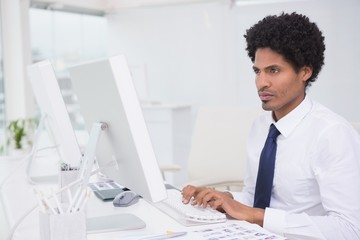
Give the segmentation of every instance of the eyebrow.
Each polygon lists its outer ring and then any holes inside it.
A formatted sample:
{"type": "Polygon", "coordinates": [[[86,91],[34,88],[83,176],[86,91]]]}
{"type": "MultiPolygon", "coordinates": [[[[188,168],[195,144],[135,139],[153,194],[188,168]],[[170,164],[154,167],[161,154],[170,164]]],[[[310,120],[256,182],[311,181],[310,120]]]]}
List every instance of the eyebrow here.
{"type": "MultiPolygon", "coordinates": [[[[274,65],[270,65],[264,68],[267,70],[267,69],[276,68],[280,68],[280,65],[276,64],[272,64],[274,65]]],[[[261,69],[255,66],[251,67],[254,69],[252,70],[258,70],[261,69]]]]}

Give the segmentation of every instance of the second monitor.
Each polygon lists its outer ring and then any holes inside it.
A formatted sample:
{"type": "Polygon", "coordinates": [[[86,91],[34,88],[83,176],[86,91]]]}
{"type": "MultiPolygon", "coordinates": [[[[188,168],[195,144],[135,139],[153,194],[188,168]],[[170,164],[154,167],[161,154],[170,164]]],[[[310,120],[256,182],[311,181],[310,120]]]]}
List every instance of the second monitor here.
{"type": "Polygon", "coordinates": [[[102,173],[109,177],[120,184],[134,191],[140,195],[145,199],[152,202],[159,202],[167,197],[166,190],[149,135],[138,98],[132,80],[130,71],[125,58],[122,54],[108,59],[91,62],[79,65],[69,68],[70,75],[75,92],[78,98],[78,102],[88,130],[90,130],[94,123],[102,122],[107,124],[108,128],[100,137],[97,145],[96,156],[96,160],[100,168],[102,173]],[[115,161],[115,167],[111,163],[115,161]]]}

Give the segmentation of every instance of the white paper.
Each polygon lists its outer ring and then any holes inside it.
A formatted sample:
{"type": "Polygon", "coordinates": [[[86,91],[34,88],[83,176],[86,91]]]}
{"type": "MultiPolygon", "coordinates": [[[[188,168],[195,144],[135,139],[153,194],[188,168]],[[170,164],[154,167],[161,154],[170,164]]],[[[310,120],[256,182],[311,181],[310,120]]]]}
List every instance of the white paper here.
{"type": "Polygon", "coordinates": [[[262,228],[257,225],[248,223],[243,221],[228,222],[220,226],[207,225],[193,231],[188,235],[199,240],[259,240],[284,240],[285,238],[271,233],[262,228]]]}

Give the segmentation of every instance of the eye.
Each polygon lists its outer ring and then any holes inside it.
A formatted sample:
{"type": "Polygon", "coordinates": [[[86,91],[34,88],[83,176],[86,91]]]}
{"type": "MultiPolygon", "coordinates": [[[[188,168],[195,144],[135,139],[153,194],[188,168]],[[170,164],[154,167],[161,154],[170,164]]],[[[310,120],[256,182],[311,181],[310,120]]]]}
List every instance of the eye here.
{"type": "Polygon", "coordinates": [[[260,70],[257,68],[253,68],[254,73],[256,74],[260,73],[260,70]]]}
{"type": "Polygon", "coordinates": [[[275,67],[273,67],[269,69],[269,72],[275,74],[273,73],[278,73],[280,71],[279,68],[275,67]]]}

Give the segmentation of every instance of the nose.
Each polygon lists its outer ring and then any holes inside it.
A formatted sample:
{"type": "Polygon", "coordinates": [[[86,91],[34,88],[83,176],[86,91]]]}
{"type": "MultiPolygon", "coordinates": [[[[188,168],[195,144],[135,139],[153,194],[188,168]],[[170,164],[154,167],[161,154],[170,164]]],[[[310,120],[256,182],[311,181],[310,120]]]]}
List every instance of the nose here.
{"type": "Polygon", "coordinates": [[[258,89],[266,88],[269,87],[271,82],[270,82],[268,78],[264,72],[259,72],[256,76],[256,85],[258,89]]]}

